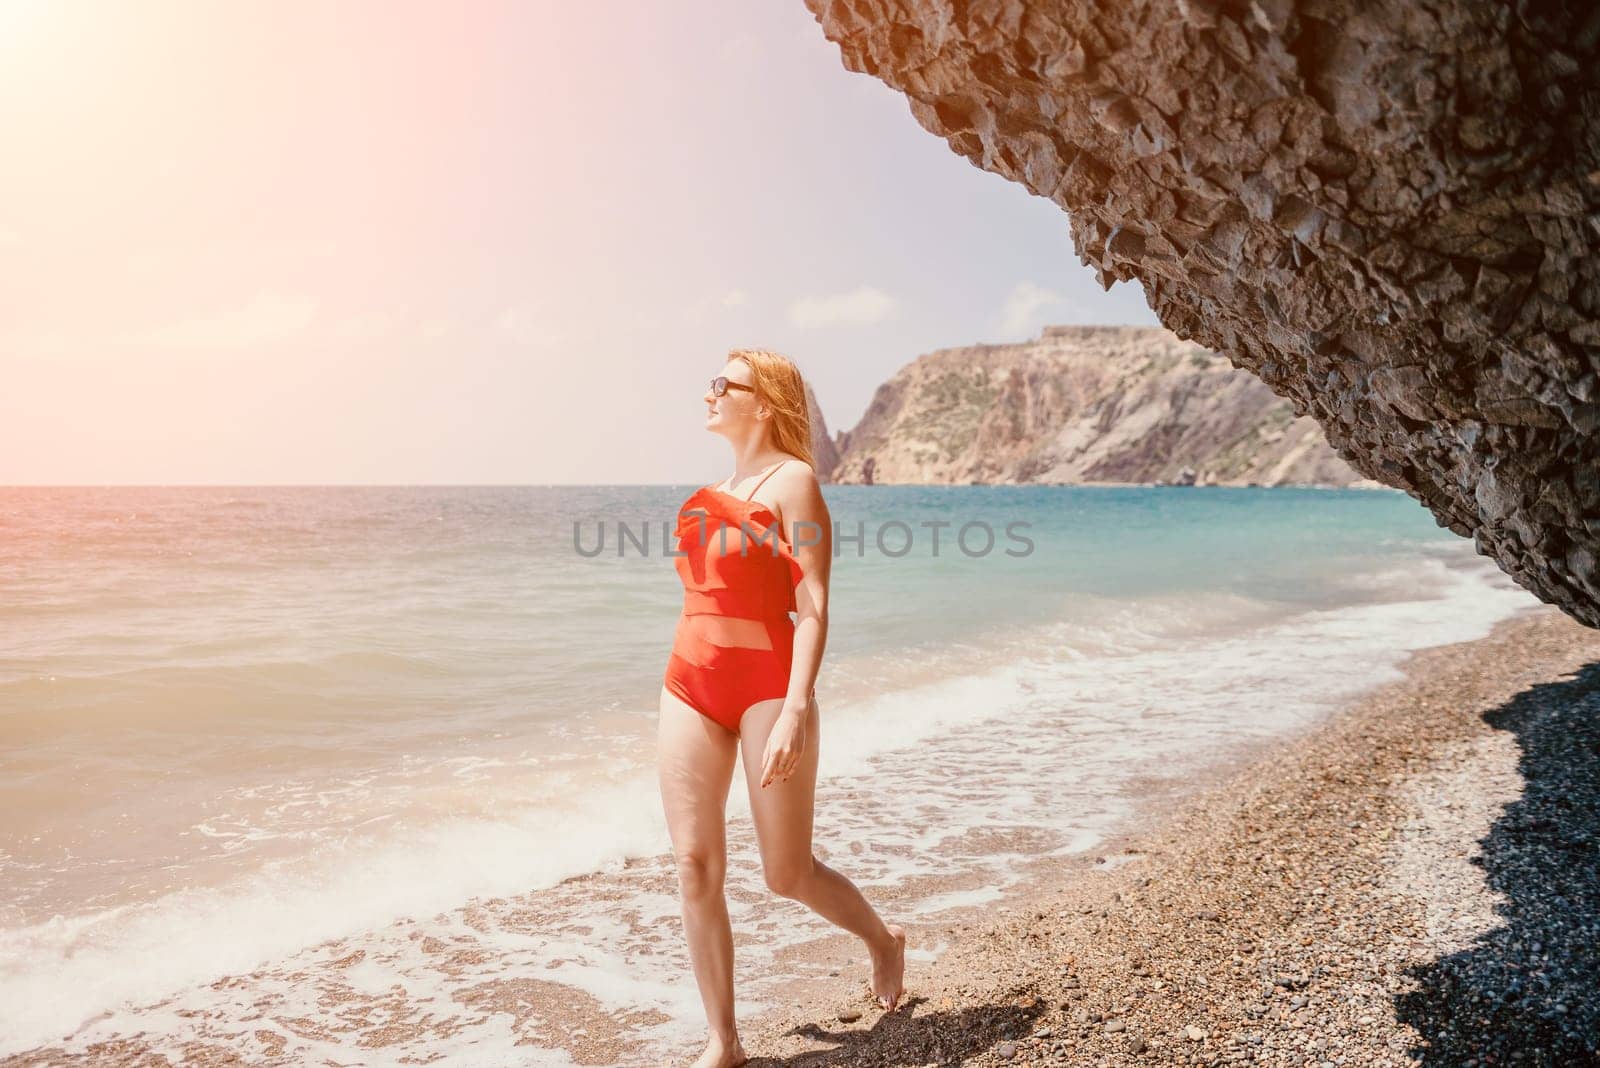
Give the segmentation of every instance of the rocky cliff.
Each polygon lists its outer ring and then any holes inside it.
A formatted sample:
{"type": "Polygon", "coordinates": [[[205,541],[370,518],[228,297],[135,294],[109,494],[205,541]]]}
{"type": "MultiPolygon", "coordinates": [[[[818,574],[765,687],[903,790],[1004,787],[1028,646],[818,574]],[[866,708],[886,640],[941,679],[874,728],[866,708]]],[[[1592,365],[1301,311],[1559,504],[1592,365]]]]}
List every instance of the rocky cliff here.
{"type": "Polygon", "coordinates": [[[1590,626],[1600,626],[1600,6],[1580,0],[1527,3],[1445,0],[1423,4],[1334,0],[804,0],[849,70],[871,74],[907,96],[914,119],[976,165],[1015,181],[1067,211],[1078,252],[1106,284],[1138,279],[1161,323],[1248,370],[1321,424],[1336,451],[1364,474],[1406,491],[1530,590],[1590,626]]]}
{"type": "Polygon", "coordinates": [[[830,480],[845,483],[1195,482],[1201,484],[1374,484],[1334,454],[1315,419],[1295,416],[1290,403],[1223,358],[1160,328],[1113,326],[1053,326],[1027,343],[979,345],[941,350],[919,357],[878,388],[859,425],[838,435],[839,457],[830,480]]]}
{"type": "Polygon", "coordinates": [[[830,435],[821,409],[810,383],[805,382],[805,393],[810,429],[810,438],[814,461],[813,468],[821,478],[827,479],[828,473],[838,467],[839,455],[835,441],[830,435]]]}

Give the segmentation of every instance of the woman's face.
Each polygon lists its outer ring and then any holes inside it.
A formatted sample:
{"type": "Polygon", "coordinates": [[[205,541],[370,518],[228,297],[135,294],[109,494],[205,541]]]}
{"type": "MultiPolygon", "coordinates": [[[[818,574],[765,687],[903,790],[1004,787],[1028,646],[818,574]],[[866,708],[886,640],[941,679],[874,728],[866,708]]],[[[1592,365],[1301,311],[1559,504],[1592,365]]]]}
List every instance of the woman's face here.
{"type": "MultiPolygon", "coordinates": [[[[752,427],[757,422],[756,415],[760,402],[752,391],[730,387],[724,396],[716,397],[709,385],[703,398],[708,407],[706,429],[727,435],[752,427]]],[[[731,382],[749,386],[753,385],[751,368],[743,360],[729,360],[720,373],[731,382]]]]}

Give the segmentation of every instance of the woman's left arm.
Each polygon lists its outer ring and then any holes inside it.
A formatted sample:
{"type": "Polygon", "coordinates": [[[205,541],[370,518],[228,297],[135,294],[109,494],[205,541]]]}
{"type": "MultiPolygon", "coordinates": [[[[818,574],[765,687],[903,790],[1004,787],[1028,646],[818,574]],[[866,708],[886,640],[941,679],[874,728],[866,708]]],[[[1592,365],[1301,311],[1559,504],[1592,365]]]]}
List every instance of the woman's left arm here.
{"type": "Polygon", "coordinates": [[[832,553],[831,520],[814,473],[808,465],[798,464],[779,491],[779,522],[803,574],[795,589],[796,619],[789,689],[766,743],[762,761],[761,787],[789,779],[807,746],[807,719],[811,706],[811,695],[825,646],[827,629],[827,594],[832,553]]]}
{"type": "Polygon", "coordinates": [[[815,474],[809,466],[800,464],[790,477],[784,493],[782,528],[803,571],[803,577],[795,589],[796,623],[789,689],[780,715],[795,715],[804,723],[826,643],[828,618],[828,594],[832,556],[831,519],[815,474]]]}

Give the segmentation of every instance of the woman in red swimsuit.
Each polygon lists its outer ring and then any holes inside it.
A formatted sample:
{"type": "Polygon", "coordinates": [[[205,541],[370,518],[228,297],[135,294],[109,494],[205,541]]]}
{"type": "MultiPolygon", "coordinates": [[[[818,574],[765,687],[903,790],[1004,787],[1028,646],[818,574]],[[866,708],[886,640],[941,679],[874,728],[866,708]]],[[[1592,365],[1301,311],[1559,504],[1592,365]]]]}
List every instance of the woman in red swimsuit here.
{"type": "Polygon", "coordinates": [[[686,596],[661,690],[658,741],[661,792],[677,866],[685,932],[712,1035],[695,1068],[731,1068],[746,1062],[735,1024],[732,982],[732,932],[723,891],[726,866],[725,811],[735,761],[740,752],[767,885],[862,938],[872,955],[872,991],[882,1008],[895,1009],[902,994],[905,931],[883,921],[851,881],[813,856],[811,843],[820,722],[814,687],[825,643],[832,523],[811,465],[810,430],[803,378],[789,358],[764,350],[734,350],[706,395],[706,428],[727,438],[734,451],[735,475],[729,482],[698,488],[679,508],[675,562],[686,596]]]}

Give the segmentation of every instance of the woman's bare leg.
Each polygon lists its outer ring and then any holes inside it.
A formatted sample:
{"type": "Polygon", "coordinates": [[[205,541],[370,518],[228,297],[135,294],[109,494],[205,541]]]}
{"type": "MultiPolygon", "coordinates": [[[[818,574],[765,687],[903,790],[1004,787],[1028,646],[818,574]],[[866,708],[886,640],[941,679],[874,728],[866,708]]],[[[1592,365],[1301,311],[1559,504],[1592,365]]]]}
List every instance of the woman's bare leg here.
{"type": "Polygon", "coordinates": [[[683,921],[693,967],[711,1032],[707,1047],[694,1068],[733,1068],[747,1059],[738,1038],[734,1012],[732,931],[723,890],[726,870],[726,802],[738,749],[737,736],[684,703],[663,686],[658,723],[658,758],[660,790],[677,868],[683,921]]]}
{"type": "Polygon", "coordinates": [[[851,880],[816,858],[812,851],[814,800],[820,749],[820,709],[814,697],[807,714],[805,752],[789,777],[764,787],[760,784],[766,742],[784,703],[780,698],[751,705],[740,721],[742,760],[767,886],[774,892],[800,902],[838,926],[863,938],[873,958],[873,992],[886,1009],[895,1007],[903,991],[905,932],[900,926],[885,923],[851,880]]]}

